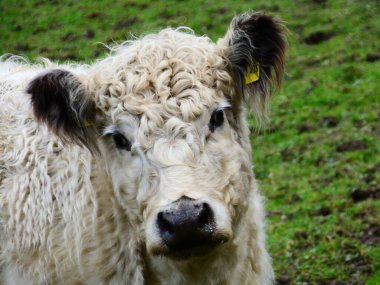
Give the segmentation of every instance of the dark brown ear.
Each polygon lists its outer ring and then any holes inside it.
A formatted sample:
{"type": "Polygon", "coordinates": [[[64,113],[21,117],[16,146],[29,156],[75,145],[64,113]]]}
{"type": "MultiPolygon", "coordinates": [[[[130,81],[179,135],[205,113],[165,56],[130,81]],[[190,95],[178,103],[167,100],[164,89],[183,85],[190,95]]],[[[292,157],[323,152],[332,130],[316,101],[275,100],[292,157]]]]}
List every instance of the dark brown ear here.
{"type": "Polygon", "coordinates": [[[63,70],[57,69],[43,74],[31,81],[27,89],[27,93],[31,94],[31,101],[36,120],[47,124],[49,128],[53,132],[66,142],[74,142],[87,147],[92,151],[97,151],[96,138],[96,132],[94,124],[95,112],[94,103],[86,93],[83,85],[71,72],[63,70]]]}
{"type": "Polygon", "coordinates": [[[267,105],[273,86],[279,86],[283,77],[285,56],[287,46],[287,42],[285,37],[286,29],[280,20],[273,16],[260,13],[248,12],[237,16],[232,21],[230,27],[225,37],[226,44],[228,45],[228,58],[231,71],[234,78],[235,78],[239,88],[252,102],[257,117],[261,118],[265,116],[267,105]],[[259,71],[259,80],[250,83],[246,83],[246,78],[250,71],[254,71],[258,65],[259,71]]]}

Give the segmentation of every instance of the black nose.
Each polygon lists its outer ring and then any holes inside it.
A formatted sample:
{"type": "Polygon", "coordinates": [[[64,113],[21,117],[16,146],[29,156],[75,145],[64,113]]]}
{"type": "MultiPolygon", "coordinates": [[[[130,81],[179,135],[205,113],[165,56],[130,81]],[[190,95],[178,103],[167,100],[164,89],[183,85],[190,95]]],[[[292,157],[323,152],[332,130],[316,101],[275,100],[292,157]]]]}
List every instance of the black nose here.
{"type": "Polygon", "coordinates": [[[212,236],[215,229],[215,223],[213,213],[208,203],[193,200],[186,197],[183,197],[176,201],[170,209],[160,212],[157,218],[157,223],[161,237],[168,248],[173,251],[179,251],[199,246],[208,245],[213,243],[212,236]]]}

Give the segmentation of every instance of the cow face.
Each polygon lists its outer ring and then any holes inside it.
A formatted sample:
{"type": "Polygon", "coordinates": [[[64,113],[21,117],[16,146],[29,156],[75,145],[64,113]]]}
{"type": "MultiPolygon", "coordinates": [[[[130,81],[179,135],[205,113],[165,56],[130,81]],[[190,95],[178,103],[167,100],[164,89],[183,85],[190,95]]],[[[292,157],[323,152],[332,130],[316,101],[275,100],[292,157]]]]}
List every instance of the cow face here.
{"type": "Polygon", "coordinates": [[[226,35],[215,44],[205,37],[197,37],[186,31],[168,29],[118,47],[106,58],[90,67],[85,76],[77,76],[67,71],[57,70],[46,73],[31,82],[28,91],[31,95],[36,118],[47,123],[52,130],[66,141],[74,141],[87,147],[95,153],[100,153],[107,167],[117,199],[134,222],[140,226],[142,238],[145,242],[148,253],[182,259],[207,254],[232,240],[248,206],[247,202],[254,182],[250,160],[251,154],[242,100],[250,99],[258,117],[262,117],[271,88],[276,79],[279,84],[282,75],[285,46],[284,29],[276,19],[267,15],[247,13],[236,17],[226,35]]]}

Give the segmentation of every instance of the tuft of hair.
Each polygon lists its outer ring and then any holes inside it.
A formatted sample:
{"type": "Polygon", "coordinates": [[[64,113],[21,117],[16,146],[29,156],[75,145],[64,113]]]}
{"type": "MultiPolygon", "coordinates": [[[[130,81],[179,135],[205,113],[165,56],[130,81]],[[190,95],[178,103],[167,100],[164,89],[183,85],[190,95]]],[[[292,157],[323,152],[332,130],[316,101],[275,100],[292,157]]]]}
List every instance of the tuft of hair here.
{"type": "Polygon", "coordinates": [[[87,96],[83,85],[71,72],[63,70],[57,69],[43,74],[31,81],[26,91],[31,95],[31,101],[35,117],[38,122],[46,123],[50,130],[65,142],[73,142],[86,147],[92,152],[97,152],[98,148],[96,142],[96,130],[94,124],[88,125],[88,122],[94,122],[95,114],[95,107],[93,101],[87,96]]]}
{"type": "Polygon", "coordinates": [[[285,56],[288,44],[285,35],[287,30],[281,21],[277,18],[271,15],[251,11],[236,16],[232,21],[228,32],[226,36],[229,48],[228,57],[230,68],[238,86],[238,90],[243,93],[245,99],[249,101],[253,109],[255,115],[259,122],[267,119],[267,114],[269,99],[274,87],[279,87],[283,78],[285,61],[285,56]],[[245,85],[244,79],[247,75],[248,70],[254,70],[258,63],[260,75],[257,81],[245,85]]]}

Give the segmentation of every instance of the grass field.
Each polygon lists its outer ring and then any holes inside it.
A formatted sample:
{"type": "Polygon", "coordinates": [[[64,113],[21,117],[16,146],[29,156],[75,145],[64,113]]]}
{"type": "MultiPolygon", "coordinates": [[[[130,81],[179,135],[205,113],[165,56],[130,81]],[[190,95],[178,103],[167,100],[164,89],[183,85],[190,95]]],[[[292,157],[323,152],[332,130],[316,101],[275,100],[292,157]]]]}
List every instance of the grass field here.
{"type": "Polygon", "coordinates": [[[283,88],[275,94],[272,102],[271,123],[265,131],[256,131],[251,118],[255,171],[263,192],[267,196],[268,222],[268,241],[277,277],[277,284],[316,284],[333,285],[356,284],[380,285],[380,15],[380,1],[351,0],[237,1],[108,1],[16,1],[0,0],[0,54],[9,53],[24,55],[31,59],[42,56],[61,61],[68,60],[90,62],[107,52],[104,45],[122,41],[134,34],[138,35],[156,31],[163,27],[184,25],[189,26],[199,34],[208,34],[213,40],[223,36],[234,14],[251,9],[277,14],[286,22],[289,29],[290,49],[283,88]]]}

